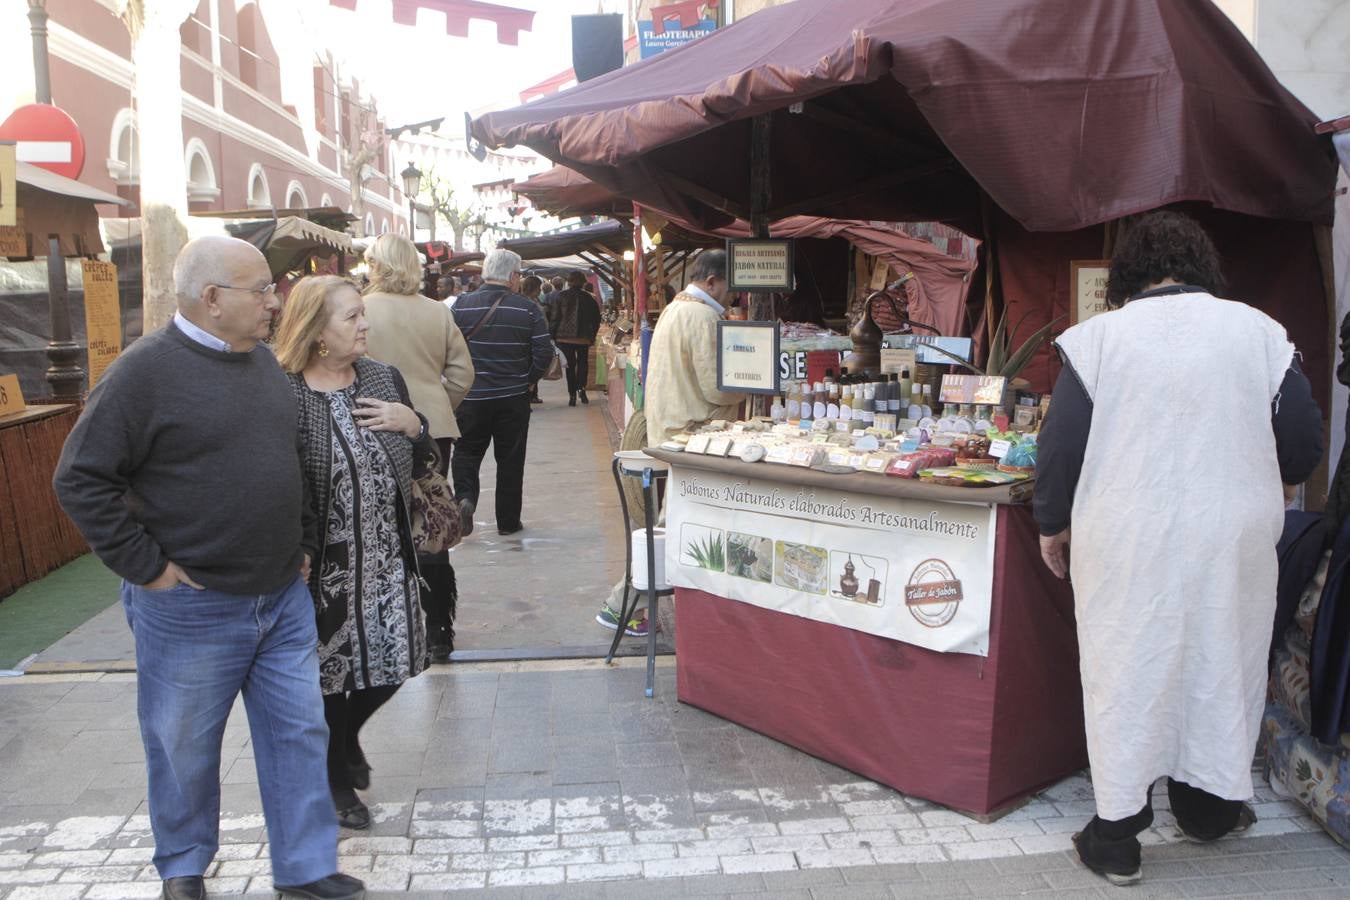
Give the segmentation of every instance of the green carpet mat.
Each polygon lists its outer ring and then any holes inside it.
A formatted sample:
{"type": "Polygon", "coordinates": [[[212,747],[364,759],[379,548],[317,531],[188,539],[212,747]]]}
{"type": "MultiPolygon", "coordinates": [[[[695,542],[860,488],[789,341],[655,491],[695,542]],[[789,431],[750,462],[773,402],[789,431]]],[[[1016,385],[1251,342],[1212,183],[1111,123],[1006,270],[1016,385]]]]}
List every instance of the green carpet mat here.
{"type": "Polygon", "coordinates": [[[119,599],[120,579],[103,565],[94,554],[86,554],[0,601],[0,669],[12,668],[21,660],[48,647],[119,599]]]}

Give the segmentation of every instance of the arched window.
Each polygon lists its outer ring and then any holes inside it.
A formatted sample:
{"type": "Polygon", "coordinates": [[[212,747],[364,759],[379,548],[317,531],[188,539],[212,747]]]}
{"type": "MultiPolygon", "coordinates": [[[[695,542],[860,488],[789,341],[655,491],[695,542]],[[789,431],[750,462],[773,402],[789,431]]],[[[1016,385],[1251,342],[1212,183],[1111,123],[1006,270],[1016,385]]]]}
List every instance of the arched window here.
{"type": "Polygon", "coordinates": [[[285,208],[292,209],[303,209],[308,208],[308,203],[307,196],[301,184],[297,181],[292,180],[288,185],[285,208]]]}
{"type": "Polygon", "coordinates": [[[382,234],[388,233],[390,230],[390,221],[386,218],[382,220],[380,232],[382,234]]]}
{"type": "Polygon", "coordinates": [[[187,188],[189,202],[212,202],[219,198],[220,192],[217,185],[214,167],[205,143],[199,138],[194,137],[188,141],[185,153],[188,183],[187,188]]]}
{"type": "Polygon", "coordinates": [[[139,183],[139,139],[135,122],[135,114],[130,108],[124,108],[115,116],[110,137],[110,154],[106,162],[109,175],[120,185],[134,185],[139,183]]]}
{"type": "Polygon", "coordinates": [[[271,208],[270,190],[265,173],[260,164],[254,163],[250,170],[248,178],[248,192],[247,196],[248,208],[254,209],[271,208]]]}
{"type": "Polygon", "coordinates": [[[320,202],[320,207],[325,208],[332,207],[333,205],[330,195],[326,193],[322,195],[320,202]]]}
{"type": "Polygon", "coordinates": [[[375,232],[375,221],[373,216],[374,215],[368,212],[365,217],[364,224],[364,230],[366,235],[373,235],[375,232]]]}

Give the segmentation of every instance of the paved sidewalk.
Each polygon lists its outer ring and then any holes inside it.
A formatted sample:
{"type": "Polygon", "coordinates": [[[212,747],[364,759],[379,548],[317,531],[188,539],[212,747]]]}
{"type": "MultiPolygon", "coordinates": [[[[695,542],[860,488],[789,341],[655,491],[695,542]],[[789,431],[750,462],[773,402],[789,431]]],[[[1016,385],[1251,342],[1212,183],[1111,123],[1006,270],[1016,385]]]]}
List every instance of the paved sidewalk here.
{"type": "MultiPolygon", "coordinates": [[[[1092,815],[1091,784],[1071,777],[998,822],[987,824],[897,793],[675,700],[673,661],[662,660],[655,700],[643,700],[640,660],[609,669],[592,662],[459,665],[439,669],[409,682],[368,727],[364,743],[375,772],[367,798],[378,820],[368,834],[343,833],[341,867],[366,879],[375,896],[625,898],[719,896],[817,898],[1053,896],[1057,897],[1350,896],[1350,856],[1306,816],[1259,785],[1256,809],[1260,819],[1249,835],[1203,846],[1182,844],[1164,806],[1146,834],[1145,883],[1122,893],[1080,868],[1069,851],[1069,836],[1092,815]]],[[[134,674],[0,679],[0,898],[121,898],[158,896],[144,798],[143,758],[136,729],[134,674]]],[[[215,894],[269,895],[268,857],[246,724],[238,707],[226,733],[223,763],[223,844],[208,884],[215,894]]]]}
{"type": "MultiPolygon", "coordinates": [[[[604,395],[598,393],[589,406],[568,407],[563,382],[543,382],[540,389],[546,403],[533,407],[525,481],[524,531],[506,538],[497,534],[494,516],[495,464],[490,454],[483,464],[475,532],[451,553],[461,589],[457,620],[457,660],[604,656],[613,633],[594,622],[600,605],[624,570],[625,540],[617,496],[610,470],[612,451],[603,412],[604,395]]],[[[117,597],[117,579],[90,555],[22,590],[33,594],[35,612],[11,623],[13,631],[29,629],[25,651],[14,650],[10,665],[31,651],[40,650],[29,671],[46,673],[65,671],[129,671],[134,669],[134,645],[117,597]],[[78,607],[86,621],[79,616],[51,623],[52,613],[78,607]]],[[[666,615],[658,642],[662,652],[673,652],[672,619],[666,615]]],[[[645,642],[629,638],[621,652],[645,653],[645,642]]],[[[0,624],[9,605],[27,598],[16,595],[0,604],[0,624]]]]}

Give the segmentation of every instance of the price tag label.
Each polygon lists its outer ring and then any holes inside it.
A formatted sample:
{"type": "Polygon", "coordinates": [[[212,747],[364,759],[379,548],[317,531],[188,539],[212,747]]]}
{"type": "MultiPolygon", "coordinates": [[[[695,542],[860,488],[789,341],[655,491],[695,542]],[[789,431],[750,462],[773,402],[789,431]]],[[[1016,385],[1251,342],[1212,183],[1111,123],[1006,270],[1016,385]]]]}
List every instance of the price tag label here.
{"type": "Polygon", "coordinates": [[[809,445],[794,448],[791,457],[791,463],[796,466],[809,467],[820,461],[821,457],[825,455],[825,451],[821,448],[809,445]]]}
{"type": "Polygon", "coordinates": [[[995,458],[1000,459],[1004,458],[1011,449],[1012,445],[1010,441],[1006,440],[994,440],[990,446],[989,455],[995,458]]]}
{"type": "Polygon", "coordinates": [[[766,456],[766,462],[785,464],[790,464],[792,461],[793,449],[791,445],[783,444],[769,447],[766,456]]]}
{"type": "Polygon", "coordinates": [[[874,454],[868,457],[865,464],[866,470],[870,472],[883,473],[887,467],[892,458],[888,455],[874,454]]]}
{"type": "Polygon", "coordinates": [[[22,412],[27,408],[23,397],[17,375],[10,374],[0,376],[0,416],[6,416],[22,412]]]}

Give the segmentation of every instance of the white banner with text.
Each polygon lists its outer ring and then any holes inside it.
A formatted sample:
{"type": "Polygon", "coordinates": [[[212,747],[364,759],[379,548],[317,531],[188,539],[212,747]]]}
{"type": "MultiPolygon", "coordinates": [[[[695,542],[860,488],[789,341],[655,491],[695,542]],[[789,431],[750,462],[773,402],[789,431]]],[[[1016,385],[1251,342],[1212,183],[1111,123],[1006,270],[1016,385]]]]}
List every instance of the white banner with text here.
{"type": "Polygon", "coordinates": [[[768,480],[740,478],[677,466],[672,467],[667,496],[666,571],[671,584],[944,652],[988,655],[997,507],[990,504],[939,502],[858,494],[768,480]]]}

